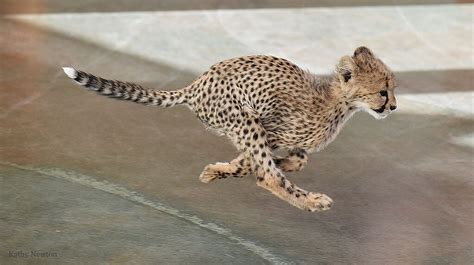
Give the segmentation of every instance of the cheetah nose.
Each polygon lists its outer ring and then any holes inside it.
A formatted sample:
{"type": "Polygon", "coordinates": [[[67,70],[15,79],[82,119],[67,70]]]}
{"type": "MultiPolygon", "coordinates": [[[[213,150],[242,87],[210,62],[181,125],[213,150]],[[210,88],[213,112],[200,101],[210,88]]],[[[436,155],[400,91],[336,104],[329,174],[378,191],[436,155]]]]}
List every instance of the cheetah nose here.
{"type": "Polygon", "coordinates": [[[394,105],[391,105],[390,107],[390,111],[391,109],[392,111],[396,109],[398,107],[394,105]]]}

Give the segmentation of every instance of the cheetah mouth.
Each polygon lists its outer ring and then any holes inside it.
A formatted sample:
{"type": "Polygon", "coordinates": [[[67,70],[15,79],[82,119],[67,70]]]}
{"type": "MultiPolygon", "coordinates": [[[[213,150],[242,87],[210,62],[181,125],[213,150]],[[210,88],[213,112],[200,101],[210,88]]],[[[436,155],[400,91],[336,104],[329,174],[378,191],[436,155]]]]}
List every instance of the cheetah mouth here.
{"type": "Polygon", "coordinates": [[[372,109],[372,110],[380,114],[382,114],[385,110],[385,106],[386,108],[385,103],[383,106],[377,109],[370,108],[372,109]]]}
{"type": "Polygon", "coordinates": [[[390,113],[390,111],[388,111],[385,109],[385,105],[380,108],[376,109],[372,108],[369,109],[372,111],[369,111],[370,114],[377,119],[385,119],[390,113]]]}
{"type": "Polygon", "coordinates": [[[378,109],[370,108],[374,111],[380,114],[384,113],[384,112],[386,108],[386,106],[389,100],[388,96],[385,96],[385,101],[383,105],[379,108],[378,109]]]}

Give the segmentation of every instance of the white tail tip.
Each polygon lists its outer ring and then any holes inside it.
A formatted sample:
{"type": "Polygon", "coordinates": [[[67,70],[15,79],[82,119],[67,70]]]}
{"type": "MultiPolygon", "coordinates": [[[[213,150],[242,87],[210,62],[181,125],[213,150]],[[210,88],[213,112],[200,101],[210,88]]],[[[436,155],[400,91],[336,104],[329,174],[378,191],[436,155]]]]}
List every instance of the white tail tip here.
{"type": "Polygon", "coordinates": [[[77,77],[77,72],[74,68],[68,67],[62,67],[63,70],[67,76],[73,79],[77,77]]]}

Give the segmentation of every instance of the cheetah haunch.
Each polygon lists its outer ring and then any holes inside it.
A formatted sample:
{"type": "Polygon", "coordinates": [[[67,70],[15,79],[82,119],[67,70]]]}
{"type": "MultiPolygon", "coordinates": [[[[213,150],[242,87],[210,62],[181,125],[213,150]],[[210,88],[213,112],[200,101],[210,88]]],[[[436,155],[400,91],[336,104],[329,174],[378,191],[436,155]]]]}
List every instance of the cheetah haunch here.
{"type": "Polygon", "coordinates": [[[179,104],[186,104],[207,127],[213,129],[229,138],[241,154],[237,158],[227,163],[217,163],[206,166],[199,178],[204,183],[228,177],[241,177],[252,173],[256,175],[257,185],[268,190],[278,197],[301,209],[312,211],[328,210],[332,204],[332,199],[323,194],[310,192],[296,186],[285,177],[283,172],[301,170],[307,162],[308,153],[320,150],[334,140],[344,123],[357,111],[363,110],[379,119],[385,117],[396,108],[396,100],[394,95],[395,79],[389,68],[366,47],[358,47],[352,56],[341,57],[334,74],[331,78],[319,78],[284,59],[268,56],[248,56],[226,60],[216,64],[185,88],[173,91],[161,91],[145,88],[137,84],[108,80],[71,68],[63,68],[67,75],[81,85],[102,95],[149,105],[169,107],[179,104]],[[274,149],[283,149],[288,151],[287,157],[279,157],[273,154],[274,149]]]}

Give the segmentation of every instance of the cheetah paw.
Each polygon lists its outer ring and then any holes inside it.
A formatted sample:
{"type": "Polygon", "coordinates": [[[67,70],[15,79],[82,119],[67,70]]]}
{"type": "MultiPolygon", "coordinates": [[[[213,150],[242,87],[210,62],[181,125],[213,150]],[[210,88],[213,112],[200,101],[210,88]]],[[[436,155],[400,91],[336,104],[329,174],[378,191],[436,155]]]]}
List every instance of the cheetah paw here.
{"type": "Polygon", "coordinates": [[[214,164],[210,164],[205,167],[203,171],[199,177],[200,181],[204,183],[208,183],[219,177],[219,170],[221,170],[225,167],[228,166],[228,163],[218,163],[214,164]]]}
{"type": "Polygon", "coordinates": [[[204,183],[208,183],[215,179],[218,176],[216,175],[215,175],[210,167],[211,167],[211,165],[207,165],[202,172],[199,177],[199,180],[204,183]]]}
{"type": "Polygon", "coordinates": [[[324,194],[310,192],[306,197],[305,200],[305,209],[312,212],[317,211],[322,211],[329,210],[333,204],[333,200],[331,198],[324,194]]]}

